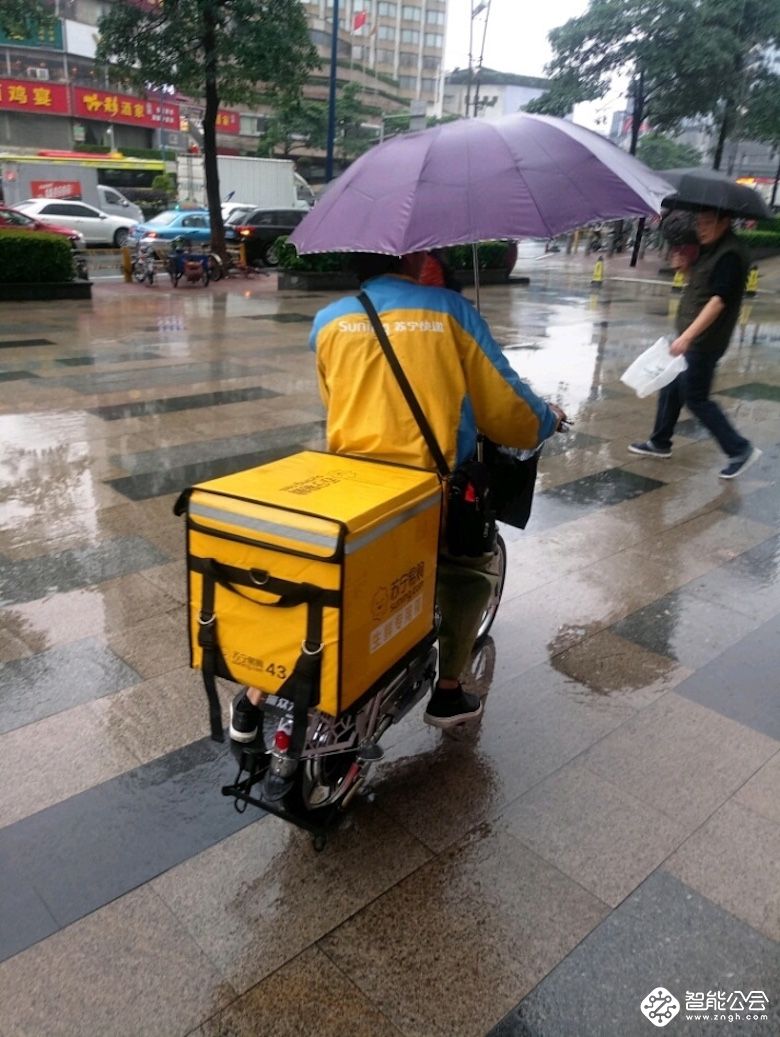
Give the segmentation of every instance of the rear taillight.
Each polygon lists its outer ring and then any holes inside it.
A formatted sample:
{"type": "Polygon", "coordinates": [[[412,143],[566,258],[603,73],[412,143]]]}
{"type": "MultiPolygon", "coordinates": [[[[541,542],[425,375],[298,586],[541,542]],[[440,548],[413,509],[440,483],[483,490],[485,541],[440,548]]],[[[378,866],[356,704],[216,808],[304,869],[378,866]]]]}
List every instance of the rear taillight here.
{"type": "Polygon", "coordinates": [[[274,745],[276,750],[283,753],[287,752],[289,748],[291,740],[291,734],[283,727],[279,727],[275,733],[274,738],[274,745]]]}
{"type": "Polygon", "coordinates": [[[251,230],[247,228],[242,228],[238,231],[240,235],[246,237],[251,236],[251,230]]]}

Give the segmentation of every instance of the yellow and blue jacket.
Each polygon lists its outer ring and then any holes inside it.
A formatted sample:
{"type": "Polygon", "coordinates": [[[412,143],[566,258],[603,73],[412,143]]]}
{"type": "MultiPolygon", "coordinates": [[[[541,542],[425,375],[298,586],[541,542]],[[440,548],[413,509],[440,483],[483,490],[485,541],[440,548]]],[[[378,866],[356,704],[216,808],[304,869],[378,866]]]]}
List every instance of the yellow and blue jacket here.
{"type": "MultiPolygon", "coordinates": [[[[451,290],[421,285],[401,275],[385,275],[369,280],[362,286],[372,300],[411,386],[451,468],[474,455],[477,429],[499,444],[532,449],[554,432],[557,420],[549,408],[512,369],[481,316],[467,300],[451,290]]],[[[329,451],[359,455],[430,469],[437,467],[376,337],[368,317],[356,296],[342,298],[316,313],[309,345],[316,353],[319,388],[327,410],[327,442],[329,451]]]]}

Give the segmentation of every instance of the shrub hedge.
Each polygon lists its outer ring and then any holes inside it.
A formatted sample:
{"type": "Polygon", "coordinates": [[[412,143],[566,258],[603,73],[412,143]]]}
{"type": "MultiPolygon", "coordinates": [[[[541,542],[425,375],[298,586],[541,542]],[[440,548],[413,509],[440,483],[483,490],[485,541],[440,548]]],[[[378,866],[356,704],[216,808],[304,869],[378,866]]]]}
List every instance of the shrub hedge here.
{"type": "Polygon", "coordinates": [[[776,231],[768,230],[739,230],[738,237],[750,248],[775,248],[780,252],[780,230],[776,231]]]}
{"type": "Polygon", "coordinates": [[[10,230],[0,230],[0,283],[44,283],[67,282],[73,280],[72,249],[70,243],[64,236],[40,232],[21,232],[10,230]]]}
{"type": "MultiPolygon", "coordinates": [[[[286,238],[279,238],[280,267],[284,270],[299,272],[332,272],[345,270],[345,253],[324,253],[299,256],[293,245],[288,244],[286,238]]],[[[478,260],[480,269],[502,269],[506,267],[511,244],[505,241],[481,242],[478,247],[478,260]]],[[[448,266],[454,271],[471,270],[473,265],[472,245],[459,245],[442,250],[448,266]]]]}

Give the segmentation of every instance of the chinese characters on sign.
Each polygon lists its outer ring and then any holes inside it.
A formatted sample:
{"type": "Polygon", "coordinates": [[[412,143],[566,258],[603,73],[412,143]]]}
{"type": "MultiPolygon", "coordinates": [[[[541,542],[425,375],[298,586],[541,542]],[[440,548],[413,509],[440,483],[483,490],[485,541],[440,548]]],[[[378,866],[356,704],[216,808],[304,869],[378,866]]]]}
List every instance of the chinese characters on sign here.
{"type": "Polygon", "coordinates": [[[47,180],[43,181],[31,180],[30,185],[32,196],[36,198],[51,198],[71,200],[81,200],[82,194],[81,181],[47,180]]]}
{"type": "Polygon", "coordinates": [[[179,105],[148,99],[144,101],[128,95],[103,90],[75,87],[73,91],[73,114],[83,118],[90,118],[113,122],[120,122],[152,128],[179,129],[179,105]]]}
{"type": "MultiPolygon", "coordinates": [[[[91,119],[175,131],[180,130],[180,109],[178,104],[156,99],[143,99],[111,91],[80,87],[70,88],[66,85],[53,83],[40,84],[32,80],[0,79],[0,110],[76,116],[83,119],[91,119]]],[[[237,112],[221,110],[217,114],[216,130],[220,133],[235,134],[240,133],[240,118],[237,112]]]]}
{"type": "Polygon", "coordinates": [[[0,79],[0,109],[8,111],[18,110],[28,112],[47,114],[69,114],[70,109],[67,86],[59,84],[40,85],[30,81],[7,79],[0,79]]]}

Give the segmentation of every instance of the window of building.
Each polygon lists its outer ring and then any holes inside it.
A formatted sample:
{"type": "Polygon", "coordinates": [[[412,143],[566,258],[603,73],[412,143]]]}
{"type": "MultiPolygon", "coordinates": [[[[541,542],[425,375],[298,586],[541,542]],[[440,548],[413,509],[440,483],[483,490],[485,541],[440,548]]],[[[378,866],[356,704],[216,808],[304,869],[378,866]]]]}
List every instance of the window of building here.
{"type": "Polygon", "coordinates": [[[407,5],[402,5],[402,20],[421,21],[421,12],[420,8],[407,5]]]}
{"type": "Polygon", "coordinates": [[[399,67],[408,68],[416,68],[418,63],[418,55],[413,52],[406,52],[402,51],[399,55],[399,67]]]}
{"type": "Polygon", "coordinates": [[[434,33],[425,33],[425,37],[424,42],[426,46],[439,48],[443,48],[443,35],[434,33]]]}
{"type": "Polygon", "coordinates": [[[378,15],[385,17],[395,17],[397,12],[397,7],[396,3],[389,2],[385,2],[385,0],[381,0],[378,4],[378,15]]]}
{"type": "Polygon", "coordinates": [[[436,71],[440,69],[441,60],[438,56],[428,55],[424,55],[422,59],[422,66],[423,70],[436,71]]]}
{"type": "Polygon", "coordinates": [[[396,38],[396,31],[394,27],[385,25],[381,25],[378,27],[377,34],[378,38],[384,40],[390,40],[394,41],[396,38]]]}
{"type": "Polygon", "coordinates": [[[369,0],[353,0],[352,5],[353,12],[370,11],[370,5],[369,0]]]}
{"type": "Polygon", "coordinates": [[[401,31],[401,42],[406,43],[419,44],[420,38],[420,34],[419,30],[403,29],[401,31]]]}
{"type": "Polygon", "coordinates": [[[399,87],[404,90],[415,90],[417,85],[417,76],[405,76],[403,75],[398,77],[399,87]]]}
{"type": "Polygon", "coordinates": [[[445,26],[445,13],[442,11],[437,11],[428,9],[426,13],[426,23],[429,25],[434,25],[445,26]]]}
{"type": "Polygon", "coordinates": [[[369,48],[358,45],[352,45],[352,56],[354,60],[362,61],[368,58],[369,54],[369,48]]]}
{"type": "Polygon", "coordinates": [[[394,62],[394,52],[391,50],[378,48],[376,52],[376,62],[379,64],[387,64],[392,65],[394,62]]]}
{"type": "Polygon", "coordinates": [[[435,94],[437,82],[436,79],[423,77],[421,81],[421,89],[423,93],[435,94]]]}

